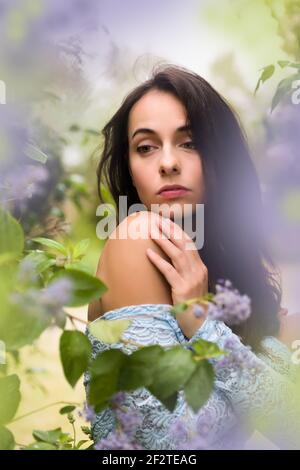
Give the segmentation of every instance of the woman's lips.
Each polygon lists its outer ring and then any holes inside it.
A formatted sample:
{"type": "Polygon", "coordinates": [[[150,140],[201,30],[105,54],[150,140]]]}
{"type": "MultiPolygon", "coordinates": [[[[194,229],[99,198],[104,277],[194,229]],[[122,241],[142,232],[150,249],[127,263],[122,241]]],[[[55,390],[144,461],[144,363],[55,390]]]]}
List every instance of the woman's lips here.
{"type": "Polygon", "coordinates": [[[160,196],[166,199],[168,199],[180,197],[184,195],[190,190],[186,189],[183,189],[171,189],[165,190],[159,193],[160,196]]]}

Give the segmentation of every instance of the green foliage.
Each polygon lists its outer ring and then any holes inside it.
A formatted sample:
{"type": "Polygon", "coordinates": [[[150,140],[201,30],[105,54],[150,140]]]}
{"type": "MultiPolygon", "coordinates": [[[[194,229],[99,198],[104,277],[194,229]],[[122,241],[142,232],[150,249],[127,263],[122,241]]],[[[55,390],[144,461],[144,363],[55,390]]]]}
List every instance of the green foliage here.
{"type": "Polygon", "coordinates": [[[97,412],[102,410],[108,406],[114,394],[120,391],[129,391],[144,387],[153,395],[164,404],[169,411],[174,411],[179,390],[184,390],[189,404],[194,410],[198,410],[208,399],[213,387],[214,377],[213,366],[207,361],[224,353],[213,343],[199,339],[192,344],[192,348],[188,350],[179,346],[172,347],[166,350],[157,345],[141,348],[128,355],[117,349],[113,349],[100,353],[91,364],[89,369],[91,377],[89,395],[89,402],[97,412]],[[197,389],[201,382],[201,387],[197,389]]]}
{"type": "Polygon", "coordinates": [[[35,442],[34,442],[29,445],[25,447],[25,450],[69,450],[73,448],[72,442],[74,442],[73,438],[69,436],[69,434],[62,432],[61,428],[58,428],[48,431],[33,430],[33,437],[35,438],[35,442]]]}
{"type": "Polygon", "coordinates": [[[214,376],[214,371],[212,366],[207,360],[199,361],[194,371],[187,381],[184,387],[185,396],[187,401],[194,411],[197,412],[207,401],[211,393],[213,388],[214,376]]]}
{"type": "Polygon", "coordinates": [[[122,335],[125,330],[127,329],[131,322],[128,320],[104,320],[100,318],[91,323],[89,326],[89,330],[93,336],[99,340],[108,344],[112,344],[118,342],[122,335]]]}
{"type": "Polygon", "coordinates": [[[0,378],[0,398],[1,396],[0,405],[0,424],[6,424],[10,422],[15,415],[19,405],[21,399],[20,388],[20,381],[18,376],[14,374],[0,378]]]}
{"type": "MultiPolygon", "coordinates": [[[[278,60],[277,63],[281,69],[288,67],[294,68],[298,71],[281,80],[278,84],[274,95],[272,99],[271,112],[276,108],[281,101],[282,101],[293,92],[293,84],[295,81],[300,79],[300,63],[291,62],[286,60],[278,60]]],[[[255,95],[261,84],[265,82],[272,77],[275,71],[275,65],[271,64],[263,68],[261,75],[258,80],[254,93],[255,95]]]]}
{"type": "Polygon", "coordinates": [[[60,271],[52,277],[50,283],[51,283],[61,278],[65,278],[69,279],[72,283],[72,294],[70,302],[66,305],[73,307],[85,305],[94,300],[99,298],[106,292],[107,288],[103,282],[97,278],[83,271],[76,269],[72,268],[68,268],[60,271]]]}
{"type": "Polygon", "coordinates": [[[275,67],[272,63],[271,65],[267,66],[262,69],[262,73],[259,79],[258,80],[254,93],[255,95],[260,85],[270,78],[271,78],[274,73],[275,69],[275,67]]]}
{"type": "Polygon", "coordinates": [[[75,406],[69,405],[67,406],[66,406],[60,409],[59,412],[62,415],[67,414],[75,410],[76,408],[75,406]]]}
{"type": "Polygon", "coordinates": [[[81,376],[87,368],[91,352],[91,345],[87,337],[82,333],[78,331],[64,331],[60,339],[60,356],[65,376],[70,385],[74,387],[81,376]]]}
{"type": "Polygon", "coordinates": [[[10,430],[2,426],[0,426],[0,450],[13,450],[15,446],[15,442],[14,437],[10,430]]]}
{"type": "Polygon", "coordinates": [[[198,339],[198,340],[192,343],[192,347],[193,351],[197,354],[197,359],[199,360],[200,359],[215,358],[223,355],[227,353],[223,350],[221,350],[217,344],[203,339],[198,339]]]}
{"type": "Polygon", "coordinates": [[[22,253],[24,245],[24,236],[22,228],[18,222],[7,212],[0,207],[0,254],[9,253],[14,253],[17,257],[22,253]]]}

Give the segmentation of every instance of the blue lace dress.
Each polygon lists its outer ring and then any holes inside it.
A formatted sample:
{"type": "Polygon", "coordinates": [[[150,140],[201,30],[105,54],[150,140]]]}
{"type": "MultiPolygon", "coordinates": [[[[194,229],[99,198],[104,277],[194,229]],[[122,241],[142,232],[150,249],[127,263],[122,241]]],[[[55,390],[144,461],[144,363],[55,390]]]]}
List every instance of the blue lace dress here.
{"type": "MultiPolygon", "coordinates": [[[[290,426],[295,411],[291,405],[289,417],[285,404],[291,404],[295,398],[295,394],[290,387],[293,375],[292,371],[291,352],[286,346],[274,337],[266,337],[262,343],[264,352],[255,354],[242,344],[238,336],[234,334],[230,328],[220,321],[206,319],[191,339],[185,337],[176,320],[170,312],[171,304],[142,304],[127,306],[109,311],[100,317],[102,320],[131,319],[131,324],[123,334],[122,338],[130,341],[111,344],[104,343],[93,336],[87,328],[86,333],[92,345],[92,357],[95,358],[101,352],[111,348],[117,348],[129,355],[139,347],[133,343],[145,346],[157,344],[163,347],[168,347],[180,344],[189,345],[200,338],[217,343],[222,348],[228,338],[235,344],[237,349],[259,365],[258,369],[244,367],[240,370],[230,366],[219,369],[216,375],[213,392],[207,402],[197,413],[198,429],[202,419],[210,425],[210,436],[214,436],[213,448],[241,448],[253,432],[249,419],[245,420],[244,417],[254,414],[261,417],[261,423],[276,410],[277,418],[271,438],[285,448],[300,448],[300,444],[290,426]],[[280,421],[280,430],[277,426],[280,421]]],[[[140,410],[143,420],[136,432],[136,440],[144,449],[180,449],[169,432],[170,426],[176,418],[181,418],[187,423],[195,421],[196,416],[185,400],[184,391],[180,391],[175,409],[171,412],[145,388],[140,388],[132,392],[127,392],[125,406],[132,410],[140,410]]],[[[107,437],[116,427],[115,411],[109,407],[98,413],[92,423],[92,435],[95,442],[107,437]]],[[[88,371],[83,379],[87,394],[90,380],[88,371]]],[[[219,359],[210,359],[212,364],[219,359]]]]}

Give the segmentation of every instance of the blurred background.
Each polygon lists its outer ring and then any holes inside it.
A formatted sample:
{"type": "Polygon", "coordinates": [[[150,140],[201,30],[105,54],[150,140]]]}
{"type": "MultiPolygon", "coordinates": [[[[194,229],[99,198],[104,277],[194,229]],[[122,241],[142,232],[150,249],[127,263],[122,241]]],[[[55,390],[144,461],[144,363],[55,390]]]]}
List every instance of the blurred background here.
{"type": "MultiPolygon", "coordinates": [[[[68,239],[75,243],[88,237],[90,244],[84,260],[87,272],[94,274],[104,241],[96,238],[96,209],[99,203],[97,194],[96,169],[101,148],[101,129],[133,87],[150,77],[152,67],[158,63],[169,62],[187,67],[201,75],[226,97],[237,111],[246,130],[256,167],[260,177],[265,204],[269,241],[282,274],[283,304],[292,313],[299,311],[300,297],[300,104],[293,103],[291,97],[292,83],[300,77],[300,0],[185,0],[170,0],[146,2],[135,0],[64,0],[0,0],[0,201],[22,225],[25,235],[25,248],[31,249],[33,237],[46,237],[61,241],[68,239]],[[259,79],[259,87],[254,94],[259,79]]],[[[22,401],[18,414],[22,415],[46,404],[67,399],[76,402],[84,401],[82,381],[73,389],[66,383],[59,360],[58,345],[59,329],[53,328],[44,332],[34,344],[22,348],[22,361],[15,361],[12,366],[22,378],[22,401]]],[[[70,426],[54,406],[10,424],[18,442],[25,444],[31,441],[31,429],[70,426]]],[[[82,320],[86,320],[86,307],[69,310],[82,320]]],[[[77,321],[77,328],[83,332],[85,324],[77,321]]]]}

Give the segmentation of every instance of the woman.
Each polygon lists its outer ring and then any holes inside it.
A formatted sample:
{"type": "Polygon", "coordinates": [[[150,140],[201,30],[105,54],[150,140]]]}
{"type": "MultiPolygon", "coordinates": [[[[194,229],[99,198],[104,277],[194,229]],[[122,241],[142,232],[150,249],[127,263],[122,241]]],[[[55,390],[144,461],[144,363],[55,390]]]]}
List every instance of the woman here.
{"type": "MultiPolygon", "coordinates": [[[[97,274],[109,288],[100,300],[89,305],[89,321],[103,315],[105,319],[130,318],[134,320],[124,335],[143,343],[168,345],[194,340],[200,337],[223,345],[226,339],[233,338],[239,349],[251,347],[254,352],[247,351],[259,361],[271,354],[275,361],[264,363],[268,371],[284,360],[284,366],[278,372],[289,369],[288,349],[277,339],[280,334],[281,291],[263,227],[263,211],[259,182],[241,126],[232,108],[202,77],[181,67],[170,65],[154,71],[152,78],[135,88],[126,98],[118,110],[103,129],[104,147],[98,169],[98,188],[104,179],[119,209],[119,195],[127,196],[127,204],[130,209],[136,204],[144,204],[145,211],[135,212],[122,220],[107,241],[99,262],[97,274]],[[170,306],[215,291],[218,279],[229,279],[241,294],[247,294],[251,298],[252,313],[247,321],[231,329],[222,322],[208,321],[204,316],[196,318],[192,307],[175,319],[169,312],[170,306]],[[204,227],[204,244],[199,247],[177,221],[196,223],[199,232],[199,207],[205,206],[204,227]],[[146,227],[146,236],[134,237],[141,227],[146,227]],[[164,186],[178,186],[168,191],[164,186]]],[[[237,385],[230,382],[230,375],[223,372],[214,394],[203,408],[203,412],[211,411],[216,444],[227,429],[233,429],[236,416],[246,403],[255,403],[255,394],[261,385],[259,377],[247,390],[245,376],[237,385]]],[[[189,411],[182,395],[173,417],[147,390],[128,395],[128,406],[141,409],[148,424],[143,424],[136,435],[145,448],[173,448],[166,429],[174,417],[189,411]]],[[[107,410],[99,415],[93,425],[93,434],[96,440],[106,436],[114,428],[112,410],[107,410]]],[[[95,355],[108,347],[89,335],[95,355]]],[[[127,349],[120,342],[113,346],[127,349]]],[[[261,399],[257,408],[262,409],[261,399]]]]}

